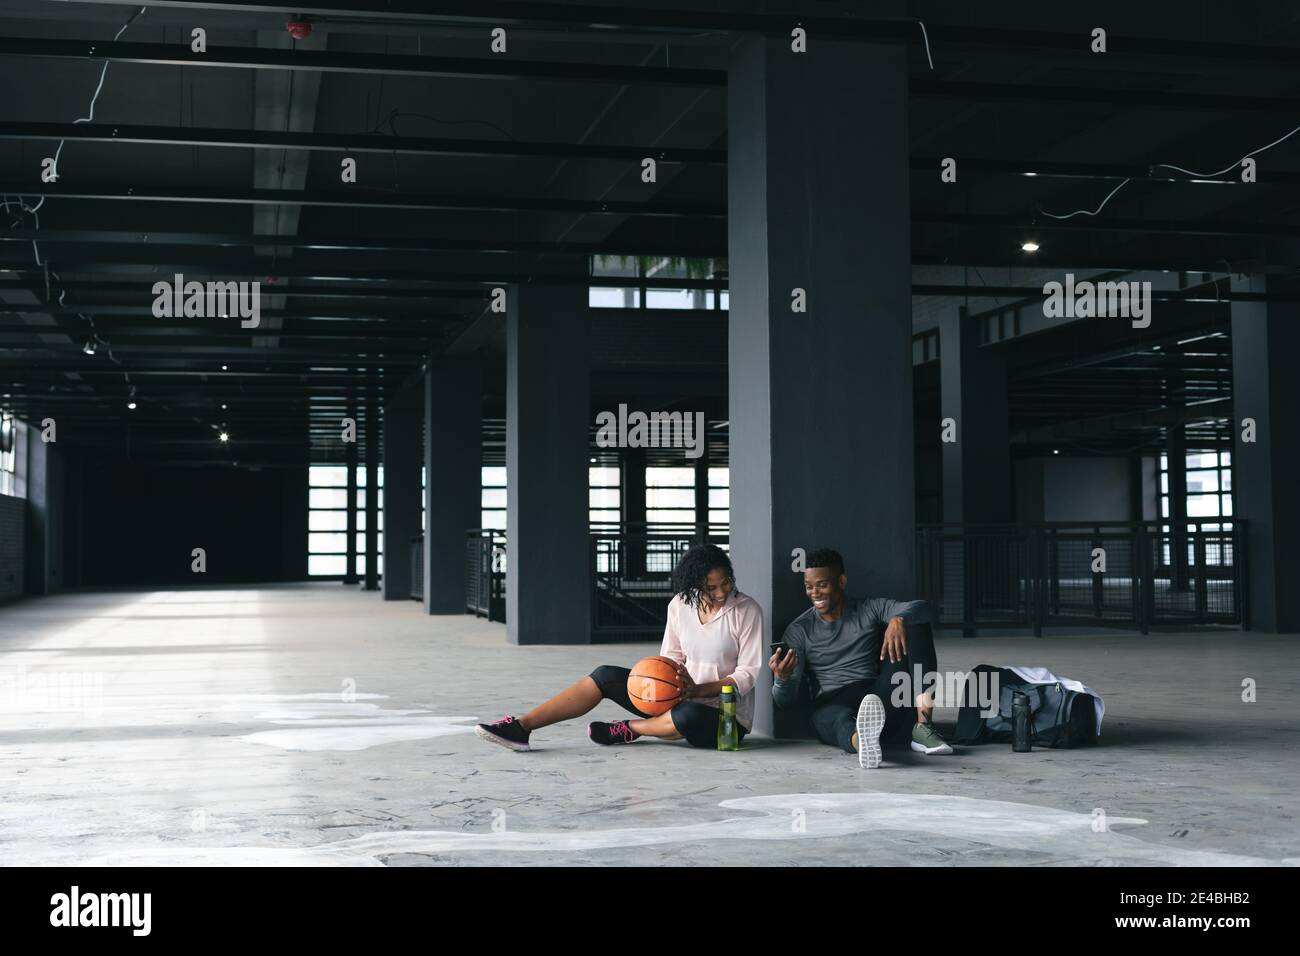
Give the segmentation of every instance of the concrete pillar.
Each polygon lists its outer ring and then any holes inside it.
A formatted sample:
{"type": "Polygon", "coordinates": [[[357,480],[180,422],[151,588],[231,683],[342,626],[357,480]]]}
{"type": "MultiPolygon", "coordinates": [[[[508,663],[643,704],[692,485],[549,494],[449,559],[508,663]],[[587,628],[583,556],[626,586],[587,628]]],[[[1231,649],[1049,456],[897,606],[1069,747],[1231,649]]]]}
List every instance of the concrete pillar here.
{"type": "MultiPolygon", "coordinates": [[[[1248,522],[1247,572],[1251,628],[1280,633],[1300,633],[1300,594],[1295,586],[1300,577],[1300,553],[1291,537],[1300,527],[1300,496],[1295,495],[1296,476],[1300,471],[1300,379],[1294,370],[1295,356],[1300,355],[1300,304],[1293,302],[1232,302],[1233,400],[1233,515],[1248,522]],[[1255,420],[1255,442],[1243,442],[1243,419],[1255,420]]],[[[1263,293],[1276,290],[1260,275],[1233,281],[1233,290],[1263,293]]]]}
{"type": "Polygon", "coordinates": [[[411,539],[421,533],[421,466],[423,415],[423,382],[419,385],[388,396],[384,406],[383,421],[383,457],[385,478],[384,515],[384,558],[383,595],[385,600],[409,600],[412,592],[411,539]]]}
{"type": "Polygon", "coordinates": [[[378,545],[379,485],[378,475],[379,459],[379,436],[378,403],[376,391],[377,383],[372,370],[370,377],[366,407],[366,502],[365,509],[366,525],[364,534],[366,561],[363,590],[374,591],[379,589],[379,549],[378,545]]]}
{"type": "MultiPolygon", "coordinates": [[[[907,60],[902,46],[878,46],[813,37],[806,54],[791,53],[789,37],[748,37],[734,47],[728,86],[729,372],[731,508],[731,549],[740,587],[763,606],[768,641],[808,606],[800,575],[792,571],[792,549],[833,546],[844,553],[853,594],[907,598],[915,596],[907,60]],[[792,312],[794,289],[806,292],[806,313],[792,312]],[[854,116],[850,120],[836,91],[851,92],[854,116]]],[[[807,726],[788,712],[772,715],[769,674],[758,685],[755,730],[766,733],[805,732],[807,726]]]]}
{"type": "Polygon", "coordinates": [[[56,593],[64,588],[63,554],[64,502],[65,475],[62,455],[55,444],[42,442],[40,424],[33,424],[27,430],[27,485],[25,535],[26,550],[24,584],[26,593],[37,595],[56,593]]]}
{"type": "MultiPolygon", "coordinates": [[[[996,346],[980,347],[980,322],[971,320],[964,306],[953,308],[940,322],[941,401],[942,419],[952,418],[956,424],[956,442],[942,442],[943,466],[943,521],[958,523],[999,523],[1013,520],[1007,372],[1004,350],[996,346]]],[[[923,422],[920,427],[940,431],[941,422],[923,422]]]]}
{"type": "Polygon", "coordinates": [[[626,528],[624,539],[624,577],[632,579],[644,577],[646,565],[646,455],[644,449],[623,449],[621,461],[621,509],[626,528]]]}
{"type": "MultiPolygon", "coordinates": [[[[1171,588],[1176,591],[1184,592],[1190,589],[1189,539],[1187,533],[1187,499],[1185,426],[1181,421],[1168,425],[1166,446],[1170,536],[1171,588]]],[[[1175,395],[1181,413],[1183,394],[1180,389],[1175,395]]]]}
{"type": "MultiPolygon", "coordinates": [[[[357,522],[356,518],[357,502],[357,483],[358,447],[355,439],[347,444],[345,457],[347,470],[346,497],[346,524],[347,546],[343,584],[354,584],[358,582],[356,552],[357,522]]],[[[355,423],[358,417],[357,404],[352,402],[349,409],[349,416],[355,423]]]]}
{"type": "Polygon", "coordinates": [[[579,286],[511,286],[507,301],[507,635],[512,644],[562,644],[591,642],[592,571],[588,527],[588,477],[590,428],[593,423],[589,398],[589,317],[586,288],[579,286]]]}
{"type": "Polygon", "coordinates": [[[423,602],[426,613],[466,613],[466,531],[481,525],[482,467],[482,371],[476,359],[431,362],[425,381],[426,469],[423,602]]]}

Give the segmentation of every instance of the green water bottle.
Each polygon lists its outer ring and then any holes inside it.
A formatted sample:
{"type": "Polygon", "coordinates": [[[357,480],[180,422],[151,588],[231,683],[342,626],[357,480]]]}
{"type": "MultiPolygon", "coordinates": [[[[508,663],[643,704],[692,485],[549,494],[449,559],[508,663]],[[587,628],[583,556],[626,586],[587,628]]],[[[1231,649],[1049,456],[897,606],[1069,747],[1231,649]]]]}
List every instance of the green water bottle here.
{"type": "Polygon", "coordinates": [[[718,724],[717,747],[718,751],[739,751],[739,727],[736,715],[736,696],[732,685],[724,685],[721,689],[718,724]]]}

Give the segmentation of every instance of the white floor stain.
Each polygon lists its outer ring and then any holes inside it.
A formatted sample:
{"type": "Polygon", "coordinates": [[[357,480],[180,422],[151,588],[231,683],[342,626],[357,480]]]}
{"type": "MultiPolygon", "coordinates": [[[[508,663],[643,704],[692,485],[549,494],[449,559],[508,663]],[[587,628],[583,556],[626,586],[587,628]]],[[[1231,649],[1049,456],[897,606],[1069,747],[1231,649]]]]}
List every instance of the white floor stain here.
{"type": "MultiPolygon", "coordinates": [[[[582,852],[679,843],[711,843],[727,840],[797,841],[862,836],[861,864],[872,864],[871,834],[886,831],[964,842],[1003,850],[1030,851],[1079,865],[1252,866],[1298,864],[1298,859],[1277,860],[1156,845],[1112,830],[1095,832],[1093,815],[1026,804],[943,795],[876,793],[826,794],[784,794],[724,800],[719,806],[745,815],[677,826],[548,831],[380,831],[312,847],[148,848],[118,851],[86,861],[87,866],[246,865],[377,866],[383,857],[401,854],[516,853],[524,854],[582,852]],[[793,825],[802,810],[803,828],[793,825]]],[[[1108,827],[1142,825],[1148,821],[1136,818],[1109,817],[1108,827]]],[[[874,862],[895,864],[906,862],[895,848],[874,862]]]]}
{"type": "MultiPolygon", "coordinates": [[[[251,743],[295,751],[357,751],[388,743],[434,738],[471,732],[477,717],[437,714],[427,709],[386,709],[375,703],[340,700],[338,694],[295,695],[276,701],[271,694],[257,699],[257,708],[232,700],[219,709],[224,721],[235,722],[264,721],[293,729],[260,731],[235,738],[251,743]]],[[[366,695],[383,700],[384,695],[366,695]]]]}

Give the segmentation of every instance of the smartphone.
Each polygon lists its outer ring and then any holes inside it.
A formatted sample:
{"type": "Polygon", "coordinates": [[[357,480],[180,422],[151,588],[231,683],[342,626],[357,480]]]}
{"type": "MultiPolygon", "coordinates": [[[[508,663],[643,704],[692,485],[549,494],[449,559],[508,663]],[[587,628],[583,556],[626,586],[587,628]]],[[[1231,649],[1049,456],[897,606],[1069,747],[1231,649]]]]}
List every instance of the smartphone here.
{"type": "Polygon", "coordinates": [[[780,653],[783,655],[789,648],[785,642],[773,642],[770,646],[773,653],[780,653]]]}

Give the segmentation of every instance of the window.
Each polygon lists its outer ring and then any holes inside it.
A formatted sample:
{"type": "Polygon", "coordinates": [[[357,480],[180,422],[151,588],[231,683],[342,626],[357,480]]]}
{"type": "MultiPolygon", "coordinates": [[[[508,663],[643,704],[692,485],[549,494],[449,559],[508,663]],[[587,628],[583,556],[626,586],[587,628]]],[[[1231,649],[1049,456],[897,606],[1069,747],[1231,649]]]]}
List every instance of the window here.
{"type": "Polygon", "coordinates": [[[620,471],[619,466],[590,466],[589,471],[589,525],[619,524],[622,515],[621,506],[620,471]]]}
{"type": "MultiPolygon", "coordinates": [[[[309,466],[308,563],[308,576],[343,576],[347,574],[347,465],[318,465],[309,466]]],[[[365,543],[367,478],[365,466],[359,464],[356,468],[357,497],[356,506],[356,533],[354,545],[357,555],[357,574],[365,574],[367,556],[365,543]]],[[[378,524],[377,531],[379,558],[377,573],[383,574],[383,465],[378,468],[378,524]]]]}
{"type": "Polygon", "coordinates": [[[481,470],[481,529],[506,530],[507,510],[506,468],[502,466],[484,466],[481,470]]]}
{"type": "Polygon", "coordinates": [[[653,256],[593,256],[591,262],[591,275],[612,283],[589,286],[589,306],[593,308],[625,308],[704,310],[725,309],[729,308],[729,292],[725,290],[690,288],[668,288],[646,284],[645,279],[694,281],[712,279],[726,272],[725,260],[653,256]]]}
{"type": "MultiPolygon", "coordinates": [[[[1186,506],[1187,530],[1194,531],[1198,521],[1202,530],[1213,532],[1231,528],[1231,521],[1221,522],[1206,519],[1231,518],[1233,514],[1231,451],[1197,450],[1187,452],[1185,460],[1186,478],[1186,506]]],[[[1160,516],[1167,519],[1171,515],[1168,457],[1163,453],[1160,457],[1160,516]]],[[[1207,541],[1206,564],[1221,564],[1223,559],[1222,548],[1211,540],[1207,541]]],[[[1166,564],[1171,561],[1170,548],[1166,537],[1161,560],[1166,564]]],[[[1193,544],[1188,542],[1189,563],[1194,562],[1193,544]]],[[[1164,524],[1161,531],[1168,533],[1172,525],[1164,524]]]]}
{"type": "Polygon", "coordinates": [[[11,412],[0,412],[0,494],[26,498],[25,484],[22,473],[25,467],[26,441],[26,428],[16,421],[11,412]],[[24,467],[20,467],[19,461],[24,461],[24,467]]]}

